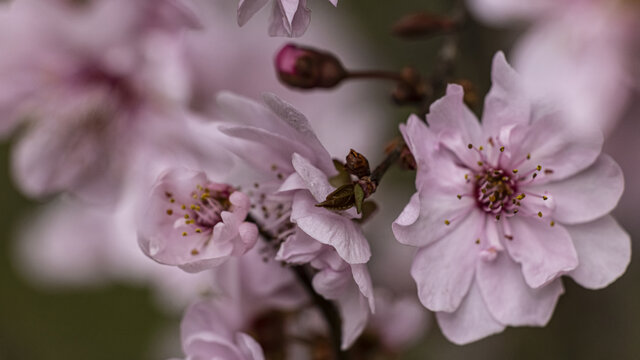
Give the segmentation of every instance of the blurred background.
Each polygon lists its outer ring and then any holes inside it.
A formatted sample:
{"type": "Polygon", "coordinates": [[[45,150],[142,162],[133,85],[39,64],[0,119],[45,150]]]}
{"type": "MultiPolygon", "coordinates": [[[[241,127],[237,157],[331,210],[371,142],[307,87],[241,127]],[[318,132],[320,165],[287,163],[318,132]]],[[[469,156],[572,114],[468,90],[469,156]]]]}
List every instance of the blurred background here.
{"type": "MultiPolygon", "coordinates": [[[[155,359],[180,355],[178,326],[181,311],[167,311],[158,305],[157,297],[149,287],[117,279],[87,286],[60,286],[39,281],[20,263],[22,257],[17,245],[19,229],[30,227],[30,220],[44,204],[26,198],[17,190],[9,172],[13,138],[0,144],[0,337],[0,360],[81,359],[155,359]]],[[[604,290],[595,291],[583,289],[568,278],[564,280],[566,289],[548,326],[544,328],[508,328],[505,332],[465,346],[454,345],[444,338],[434,323],[419,342],[403,359],[640,359],[640,270],[635,253],[626,275],[604,290]]],[[[344,0],[334,9],[327,1],[313,0],[309,4],[313,12],[310,30],[301,38],[293,41],[302,44],[312,43],[337,54],[348,68],[397,70],[409,64],[427,75],[434,66],[443,37],[435,36],[418,40],[400,39],[391,35],[391,26],[405,14],[420,11],[447,14],[453,10],[450,0],[409,0],[376,2],[356,0],[344,0]]],[[[366,80],[341,86],[328,95],[319,90],[297,95],[277,84],[272,72],[268,83],[255,82],[246,95],[255,96],[264,91],[272,91],[311,113],[319,102],[328,103],[331,99],[357,93],[349,111],[333,110],[333,116],[346,122],[353,120],[354,127],[338,138],[335,125],[314,122],[322,140],[328,143],[335,156],[344,156],[351,146],[364,153],[375,164],[383,157],[383,148],[398,132],[396,126],[414,110],[411,106],[395,106],[389,96],[392,84],[366,80]],[[361,114],[352,108],[365,108],[361,114]]],[[[390,233],[390,225],[413,192],[413,173],[393,169],[374,198],[384,208],[366,229],[375,250],[370,267],[375,280],[398,291],[416,291],[408,273],[408,263],[413,251],[398,244],[390,233]]],[[[604,149],[623,167],[627,186],[615,216],[630,234],[635,246],[640,235],[640,141],[640,106],[637,101],[629,101],[618,124],[608,138],[604,149]]],[[[525,30],[524,26],[491,28],[471,18],[460,32],[460,48],[455,63],[455,74],[472,82],[481,100],[488,90],[491,58],[497,50],[506,51],[508,59],[515,43],[525,30]]],[[[266,26],[267,10],[263,10],[248,27],[235,27],[235,0],[228,0],[216,10],[228,19],[224,30],[227,37],[263,37],[264,49],[254,55],[248,50],[246,58],[236,60],[264,63],[264,69],[271,69],[272,56],[288,39],[267,39],[266,26]]],[[[217,45],[213,40],[209,45],[214,49],[217,45]]]]}

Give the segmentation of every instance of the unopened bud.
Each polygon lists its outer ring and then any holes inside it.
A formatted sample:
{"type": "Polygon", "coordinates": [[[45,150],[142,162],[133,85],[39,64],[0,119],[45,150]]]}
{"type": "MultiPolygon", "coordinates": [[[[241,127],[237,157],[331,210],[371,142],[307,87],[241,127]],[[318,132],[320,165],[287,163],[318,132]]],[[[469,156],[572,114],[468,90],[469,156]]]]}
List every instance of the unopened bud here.
{"type": "Polygon", "coordinates": [[[292,44],[286,44],[278,53],[275,60],[275,65],[278,77],[281,82],[289,86],[303,89],[322,88],[330,88],[335,86],[341,82],[348,74],[338,59],[332,54],[307,47],[302,47],[292,44]]]}
{"type": "Polygon", "coordinates": [[[393,34],[400,37],[409,38],[415,38],[433,35],[438,33],[451,31],[457,26],[456,22],[450,18],[430,13],[423,12],[419,13],[416,13],[405,16],[395,23],[392,30],[393,34]]]}
{"type": "Polygon", "coordinates": [[[365,176],[369,176],[371,172],[370,169],[369,163],[366,157],[352,149],[351,149],[349,153],[346,158],[346,163],[345,167],[349,173],[356,176],[356,177],[361,178],[365,176]]]}

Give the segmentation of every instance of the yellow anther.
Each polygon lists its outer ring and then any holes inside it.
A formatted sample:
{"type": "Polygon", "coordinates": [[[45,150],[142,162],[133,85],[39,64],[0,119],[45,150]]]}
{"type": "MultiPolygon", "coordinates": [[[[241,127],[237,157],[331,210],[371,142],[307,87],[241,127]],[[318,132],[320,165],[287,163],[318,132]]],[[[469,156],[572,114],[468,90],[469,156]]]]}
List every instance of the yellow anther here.
{"type": "Polygon", "coordinates": [[[189,214],[185,214],[184,217],[185,219],[189,219],[190,215],[189,217],[189,214]]]}
{"type": "Polygon", "coordinates": [[[450,221],[448,220],[444,220],[445,225],[449,226],[450,225],[450,221]]]}
{"type": "Polygon", "coordinates": [[[541,171],[542,168],[541,165],[537,165],[536,169],[538,170],[536,171],[541,171]]]}
{"type": "Polygon", "coordinates": [[[483,166],[484,163],[482,161],[478,161],[477,163],[479,166],[483,166]]]}
{"type": "Polygon", "coordinates": [[[457,197],[459,200],[463,197],[462,196],[458,194],[457,197]]]}
{"type": "Polygon", "coordinates": [[[496,197],[495,195],[491,195],[489,198],[490,202],[494,202],[496,201],[496,197]]]}
{"type": "Polygon", "coordinates": [[[200,233],[203,231],[199,228],[196,228],[195,232],[196,230],[196,233],[200,233]]]}
{"type": "Polygon", "coordinates": [[[527,154],[526,159],[529,160],[531,159],[531,154],[529,154],[531,153],[527,154]]]}
{"type": "Polygon", "coordinates": [[[513,213],[516,214],[519,212],[519,209],[514,209],[513,213]]]}
{"type": "Polygon", "coordinates": [[[184,237],[188,236],[187,235],[187,232],[183,232],[182,235],[184,237]]]}
{"type": "Polygon", "coordinates": [[[534,179],[537,177],[537,173],[534,173],[532,176],[533,180],[534,179]]]}
{"type": "Polygon", "coordinates": [[[518,169],[514,169],[511,171],[515,174],[518,173],[518,169]]]}
{"type": "Polygon", "coordinates": [[[467,174],[465,174],[464,178],[466,179],[464,180],[469,180],[469,175],[467,174]]]}
{"type": "Polygon", "coordinates": [[[501,148],[500,146],[500,152],[504,152],[505,148],[503,145],[501,148]]]}
{"type": "Polygon", "coordinates": [[[547,200],[549,198],[546,196],[542,196],[543,201],[544,200],[547,200]]]}
{"type": "Polygon", "coordinates": [[[468,149],[472,149],[473,147],[473,145],[472,144],[468,144],[467,148],[468,146],[468,149]]]}
{"type": "Polygon", "coordinates": [[[192,249],[191,251],[191,255],[192,255],[194,256],[199,254],[199,251],[196,249],[192,249]]]}
{"type": "Polygon", "coordinates": [[[523,193],[522,193],[515,198],[518,200],[522,200],[527,196],[523,193]]]}
{"type": "Polygon", "coordinates": [[[501,217],[501,215],[496,215],[496,220],[498,220],[499,221],[501,217]]]}
{"type": "Polygon", "coordinates": [[[170,203],[175,203],[175,199],[171,198],[170,201],[170,203]]]}
{"type": "Polygon", "coordinates": [[[483,146],[479,146],[481,147],[477,148],[481,151],[484,149],[483,146]]]}
{"type": "Polygon", "coordinates": [[[480,244],[480,239],[478,239],[480,238],[476,239],[475,243],[478,244],[480,244]]]}
{"type": "Polygon", "coordinates": [[[540,219],[543,215],[542,212],[538,212],[537,214],[539,218],[540,216],[540,219]]]}
{"type": "Polygon", "coordinates": [[[195,210],[196,209],[196,205],[194,204],[193,204],[189,207],[193,210],[195,210]]]}
{"type": "Polygon", "coordinates": [[[551,220],[550,225],[552,228],[555,224],[555,222],[553,221],[552,222],[551,220]]]}
{"type": "Polygon", "coordinates": [[[167,215],[171,215],[173,214],[173,210],[171,209],[167,209],[166,211],[167,215]]]}
{"type": "Polygon", "coordinates": [[[181,209],[184,210],[186,209],[186,206],[185,205],[181,205],[181,209]]]}

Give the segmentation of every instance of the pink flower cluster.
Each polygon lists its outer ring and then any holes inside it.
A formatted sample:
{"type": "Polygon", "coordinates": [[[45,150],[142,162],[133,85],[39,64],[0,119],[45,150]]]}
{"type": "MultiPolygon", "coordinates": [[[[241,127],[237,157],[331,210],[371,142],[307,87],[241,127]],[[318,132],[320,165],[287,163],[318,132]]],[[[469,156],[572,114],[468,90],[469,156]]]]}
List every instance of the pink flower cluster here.
{"type": "MultiPolygon", "coordinates": [[[[576,126],[577,120],[594,124],[596,117],[617,116],[628,94],[618,81],[629,57],[621,52],[629,38],[627,18],[616,11],[603,20],[592,10],[599,2],[497,6],[498,0],[473,0],[477,13],[511,16],[549,14],[556,7],[570,7],[594,25],[595,38],[607,51],[585,46],[563,59],[587,58],[582,69],[544,59],[545,72],[537,68],[537,50],[523,50],[516,58],[521,74],[509,66],[502,51],[495,55],[491,72],[492,87],[486,97],[481,122],[466,105],[463,87],[450,83],[444,96],[431,104],[425,120],[413,115],[399,128],[402,135],[380,166],[357,173],[331,155],[321,138],[373,142],[376,131],[346,123],[352,114],[340,109],[358,103],[352,90],[305,104],[329,131],[316,135],[309,117],[271,92],[264,93],[262,103],[223,89],[252,93],[263,91],[262,69],[252,73],[256,40],[237,43],[218,33],[221,6],[209,4],[211,13],[196,10],[208,1],[156,0],[110,0],[72,1],[16,0],[0,9],[0,135],[18,134],[11,165],[18,189],[34,198],[61,195],[39,217],[26,219],[20,249],[45,277],[56,278],[56,268],[66,281],[96,283],[105,277],[132,278],[155,285],[178,309],[190,302],[181,324],[181,340],[186,359],[261,360],[271,358],[305,359],[332,349],[365,354],[374,351],[395,356],[421,337],[429,323],[425,308],[433,312],[446,338],[461,345],[503,331],[508,326],[544,326],[549,322],[567,276],[588,289],[605,288],[624,273],[630,260],[630,237],[610,215],[625,190],[622,170],[612,158],[602,153],[603,136],[599,126],[576,126]],[[397,270],[396,278],[412,276],[418,296],[392,292],[370,276],[370,259],[388,256],[371,245],[377,234],[368,235],[361,204],[375,199],[375,191],[394,184],[379,182],[391,163],[400,159],[416,166],[415,193],[393,223],[375,220],[390,228],[399,243],[416,249],[409,275],[397,270]],[[343,202],[334,207],[322,204],[343,189],[343,202]],[[608,20],[626,25],[613,29],[608,20]],[[580,84],[577,94],[565,89],[580,84]],[[592,75],[602,65],[604,74],[592,75]]],[[[305,0],[274,0],[269,32],[273,36],[302,36],[310,22],[305,0]]],[[[295,77],[294,67],[308,65],[291,45],[276,60],[280,70],[295,77]]],[[[242,26],[270,1],[239,0],[237,22],[242,26]]],[[[420,76],[380,74],[402,83],[420,76]]],[[[347,71],[341,68],[336,78],[345,79],[347,71]]],[[[531,44],[546,46],[539,38],[531,44]]]]}

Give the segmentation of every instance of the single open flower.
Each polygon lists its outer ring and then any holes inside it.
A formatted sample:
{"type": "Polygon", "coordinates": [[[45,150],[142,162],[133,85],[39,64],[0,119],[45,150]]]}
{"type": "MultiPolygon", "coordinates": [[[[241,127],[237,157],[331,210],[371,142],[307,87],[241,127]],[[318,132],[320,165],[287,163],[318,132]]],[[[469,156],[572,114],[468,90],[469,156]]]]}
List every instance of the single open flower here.
{"type": "Polygon", "coordinates": [[[177,266],[188,272],[196,272],[208,269],[222,264],[232,256],[242,255],[254,246],[257,240],[258,233],[256,225],[245,221],[250,207],[249,197],[225,184],[219,184],[208,181],[204,173],[183,169],[175,169],[167,172],[161,176],[153,188],[148,202],[146,211],[140,222],[139,235],[139,244],[146,255],[160,263],[177,266]]]}
{"type": "Polygon", "coordinates": [[[455,343],[467,343],[502,330],[507,326],[543,326],[549,321],[557,300],[564,291],[560,277],[566,274],[587,288],[603,288],[624,272],[630,259],[630,238],[608,214],[616,205],[623,191],[623,179],[620,167],[609,157],[601,154],[602,137],[600,133],[587,133],[567,128],[563,118],[547,106],[529,99],[517,74],[507,63],[502,52],[494,57],[492,74],[493,86],[486,99],[482,125],[464,105],[462,87],[450,85],[445,96],[433,104],[427,117],[428,127],[417,117],[412,117],[401,130],[418,164],[416,183],[417,192],[393,225],[394,233],[400,243],[419,247],[410,272],[418,286],[418,294],[424,306],[435,312],[444,334],[455,343]]]}

